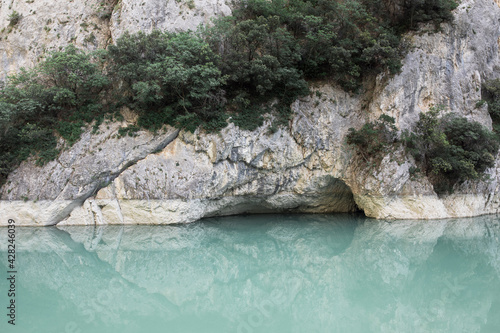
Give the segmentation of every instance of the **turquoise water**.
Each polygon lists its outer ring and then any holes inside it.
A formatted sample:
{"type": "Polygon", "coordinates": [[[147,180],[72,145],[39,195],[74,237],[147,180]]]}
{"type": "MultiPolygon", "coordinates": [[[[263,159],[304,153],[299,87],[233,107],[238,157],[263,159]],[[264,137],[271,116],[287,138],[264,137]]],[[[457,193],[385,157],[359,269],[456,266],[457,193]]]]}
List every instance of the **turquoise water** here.
{"type": "MultiPolygon", "coordinates": [[[[0,308],[4,309],[1,317],[0,332],[46,333],[124,332],[417,332],[500,332],[500,225],[497,217],[451,220],[421,221],[380,221],[345,215],[264,215],[210,219],[188,225],[170,226],[134,226],[17,228],[16,327],[8,326],[6,313],[8,281],[0,278],[0,308]]],[[[7,275],[7,228],[0,228],[0,274],[7,275]]]]}

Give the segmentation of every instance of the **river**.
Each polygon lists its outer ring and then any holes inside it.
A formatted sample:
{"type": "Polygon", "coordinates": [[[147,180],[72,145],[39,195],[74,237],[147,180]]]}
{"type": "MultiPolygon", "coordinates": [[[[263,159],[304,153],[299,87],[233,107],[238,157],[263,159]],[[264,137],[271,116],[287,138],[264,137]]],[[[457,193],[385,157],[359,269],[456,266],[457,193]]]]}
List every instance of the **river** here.
{"type": "Polygon", "coordinates": [[[207,219],[186,225],[146,226],[116,226],[16,228],[15,326],[8,324],[8,287],[7,228],[0,228],[0,270],[4,276],[0,281],[1,332],[44,333],[157,332],[270,332],[274,333],[287,332],[500,332],[500,219],[495,216],[461,219],[418,221],[393,221],[375,220],[356,215],[256,215],[207,219]]]}

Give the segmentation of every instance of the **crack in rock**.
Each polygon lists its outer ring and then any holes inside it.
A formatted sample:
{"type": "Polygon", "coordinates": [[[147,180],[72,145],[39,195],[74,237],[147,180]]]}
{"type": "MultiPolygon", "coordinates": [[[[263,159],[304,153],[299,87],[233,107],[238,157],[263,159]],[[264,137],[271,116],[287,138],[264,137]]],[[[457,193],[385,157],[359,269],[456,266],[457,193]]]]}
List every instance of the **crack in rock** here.
{"type": "Polygon", "coordinates": [[[92,189],[75,199],[50,219],[46,225],[51,226],[55,225],[68,218],[72,211],[76,208],[83,205],[84,202],[90,197],[95,195],[100,189],[105,187],[131,166],[144,159],[152,152],[164,149],[168,144],[176,139],[180,130],[176,130],[170,134],[161,142],[156,146],[146,152],[142,153],[136,158],[128,162],[116,172],[106,171],[99,174],[94,181],[95,184],[92,189]]]}

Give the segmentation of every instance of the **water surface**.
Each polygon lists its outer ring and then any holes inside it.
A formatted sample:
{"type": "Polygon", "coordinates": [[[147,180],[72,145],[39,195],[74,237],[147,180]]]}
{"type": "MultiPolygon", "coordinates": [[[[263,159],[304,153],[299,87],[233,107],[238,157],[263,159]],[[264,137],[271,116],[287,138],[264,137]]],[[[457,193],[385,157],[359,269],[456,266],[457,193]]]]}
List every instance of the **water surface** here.
{"type": "MultiPolygon", "coordinates": [[[[498,218],[492,216],[470,219],[423,221],[382,221],[347,215],[264,215],[209,219],[188,225],[168,226],[129,226],[17,228],[17,309],[16,326],[7,325],[6,314],[1,315],[0,332],[74,333],[129,332],[438,332],[500,332],[500,228],[498,218]]],[[[6,242],[8,229],[0,228],[0,271],[6,275],[7,267],[6,242]]],[[[7,280],[0,279],[0,308],[7,309],[7,280]]]]}

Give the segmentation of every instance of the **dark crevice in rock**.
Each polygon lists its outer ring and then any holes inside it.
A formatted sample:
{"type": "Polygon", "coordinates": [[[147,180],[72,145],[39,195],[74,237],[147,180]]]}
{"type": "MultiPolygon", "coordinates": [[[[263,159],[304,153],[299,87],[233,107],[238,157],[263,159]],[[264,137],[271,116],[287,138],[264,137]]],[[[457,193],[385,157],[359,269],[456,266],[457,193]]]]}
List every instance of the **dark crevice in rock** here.
{"type": "MultiPolygon", "coordinates": [[[[337,178],[331,177],[320,191],[322,193],[295,193],[289,190],[279,191],[275,191],[271,194],[256,195],[245,197],[241,197],[241,200],[234,200],[228,205],[221,207],[217,212],[211,212],[203,217],[224,216],[228,215],[251,214],[284,213],[306,213],[310,212],[321,213],[358,213],[364,215],[364,213],[355,202],[353,194],[349,186],[342,180],[337,178]],[[310,196],[312,200],[308,204],[304,202],[297,202],[295,205],[287,207],[275,207],[268,201],[275,196],[280,195],[300,195],[304,197],[310,196]]],[[[214,201],[220,200],[226,196],[222,195],[218,198],[211,198],[214,201]]]]}

